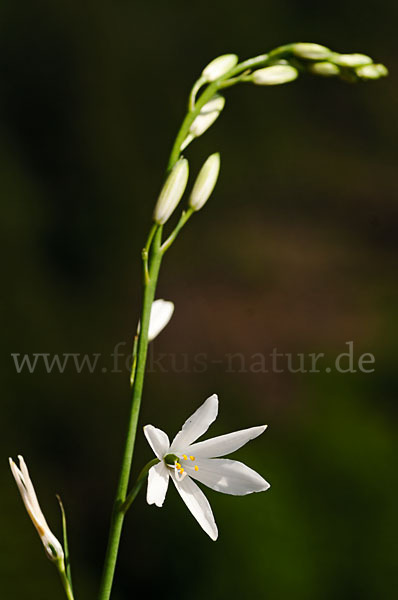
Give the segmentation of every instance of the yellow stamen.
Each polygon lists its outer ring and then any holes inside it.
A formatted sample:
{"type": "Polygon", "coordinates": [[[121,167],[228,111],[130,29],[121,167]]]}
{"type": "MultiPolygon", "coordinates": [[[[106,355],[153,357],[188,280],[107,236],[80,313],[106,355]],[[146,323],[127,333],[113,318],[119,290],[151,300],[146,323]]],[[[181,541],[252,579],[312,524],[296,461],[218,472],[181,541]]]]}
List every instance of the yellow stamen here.
{"type": "Polygon", "coordinates": [[[183,458],[184,460],[188,460],[187,454],[186,456],[184,453],[183,458]]]}
{"type": "Polygon", "coordinates": [[[176,461],[175,465],[177,469],[180,469],[181,468],[181,464],[177,462],[176,461]]]}
{"type": "Polygon", "coordinates": [[[184,472],[184,468],[181,467],[179,471],[180,475],[181,474],[184,472]]]}
{"type": "Polygon", "coordinates": [[[195,457],[191,455],[190,458],[193,462],[195,459],[195,457]]]}
{"type": "Polygon", "coordinates": [[[194,468],[195,471],[198,471],[199,469],[200,468],[196,465],[194,468]]]}

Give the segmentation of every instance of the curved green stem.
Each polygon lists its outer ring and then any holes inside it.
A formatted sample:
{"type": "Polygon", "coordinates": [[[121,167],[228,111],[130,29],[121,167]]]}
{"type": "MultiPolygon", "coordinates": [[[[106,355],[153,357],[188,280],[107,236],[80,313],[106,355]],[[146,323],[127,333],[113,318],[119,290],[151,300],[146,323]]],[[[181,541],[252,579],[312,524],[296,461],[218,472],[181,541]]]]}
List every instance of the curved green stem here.
{"type": "Polygon", "coordinates": [[[141,489],[151,467],[159,463],[160,462],[158,458],[155,458],[147,463],[143,468],[140,473],[133,487],[127,496],[126,500],[121,508],[125,514],[126,514],[130,507],[133,502],[141,489]]]}
{"type": "Polygon", "coordinates": [[[122,507],[126,500],[137,427],[143,388],[148,345],[148,332],[151,309],[155,294],[159,271],[163,254],[160,250],[162,227],[159,227],[153,237],[152,248],[148,272],[149,276],[149,282],[144,277],[144,294],[137,354],[134,383],[132,390],[132,401],[122,465],[114,504],[107,549],[98,600],[106,600],[110,598],[121,536],[125,513],[122,507]]]}
{"type": "Polygon", "coordinates": [[[260,68],[276,60],[292,54],[293,43],[276,48],[267,54],[263,54],[240,63],[221,77],[208,85],[195,103],[193,100],[199,88],[199,81],[201,88],[202,82],[200,78],[193,87],[190,95],[189,110],[179,130],[170,155],[167,170],[170,171],[178,160],[181,152],[181,146],[188,134],[190,127],[202,108],[216,93],[220,89],[232,86],[239,82],[239,79],[234,79],[230,82],[226,81],[245,71],[256,68],[260,68]]]}

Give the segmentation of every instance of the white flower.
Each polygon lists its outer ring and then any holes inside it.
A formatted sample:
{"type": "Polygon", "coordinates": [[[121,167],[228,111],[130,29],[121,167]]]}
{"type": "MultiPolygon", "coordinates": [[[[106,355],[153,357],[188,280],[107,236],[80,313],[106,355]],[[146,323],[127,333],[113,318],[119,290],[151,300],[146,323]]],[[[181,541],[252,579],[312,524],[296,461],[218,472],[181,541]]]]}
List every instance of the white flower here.
{"type": "Polygon", "coordinates": [[[326,59],[331,56],[331,51],[327,48],[321,45],[313,43],[297,43],[293,45],[293,53],[300,58],[312,60],[319,60],[326,59]]]}
{"type": "Polygon", "coordinates": [[[173,302],[161,299],[157,299],[152,303],[151,311],[148,334],[148,341],[151,341],[163,330],[170,320],[173,314],[174,310],[174,306],[173,302]]]}
{"type": "Polygon", "coordinates": [[[202,72],[202,77],[208,82],[214,81],[229,71],[237,64],[238,60],[238,56],[234,54],[226,54],[218,57],[213,60],[206,66],[202,72]]]}
{"type": "Polygon", "coordinates": [[[11,470],[16,482],[26,509],[40,537],[45,549],[48,558],[53,561],[64,561],[64,554],[62,546],[58,540],[51,531],[42,512],[32,483],[29,474],[27,467],[22,456],[18,456],[20,468],[19,469],[11,458],[9,459],[11,470]]]}
{"type": "Polygon", "coordinates": [[[233,452],[264,432],[266,426],[254,427],[198,442],[195,441],[205,433],[217,416],[218,410],[218,397],[214,394],[187,420],[170,445],[167,434],[151,425],[144,426],[144,432],[148,442],[160,462],[149,470],[147,494],[147,503],[162,507],[165,498],[170,476],[181,497],[194,517],[212,540],[217,540],[218,532],[211,508],[201,489],[195,484],[194,479],[219,492],[235,495],[244,495],[267,490],[270,486],[259,474],[242,463],[220,457],[233,452]]]}
{"type": "Polygon", "coordinates": [[[216,94],[213,98],[202,107],[198,115],[190,126],[189,133],[182,144],[180,150],[184,150],[191,142],[195,138],[200,136],[213,124],[220,114],[224,107],[225,103],[225,99],[223,96],[216,94]]]}
{"type": "Polygon", "coordinates": [[[355,67],[372,63],[372,59],[368,56],[363,54],[355,53],[350,54],[336,54],[333,58],[333,62],[338,65],[344,67],[355,67]]]}
{"type": "Polygon", "coordinates": [[[168,220],[180,201],[184,193],[188,181],[189,169],[188,162],[184,157],[183,159],[178,160],[166,180],[161,191],[156,205],[154,211],[153,218],[155,222],[162,225],[168,220]]]}
{"type": "Polygon", "coordinates": [[[205,204],[212,193],[216,184],[218,178],[220,167],[220,157],[219,153],[215,153],[210,155],[203,165],[195,181],[189,200],[189,206],[196,211],[200,210],[205,204]]]}
{"type": "Polygon", "coordinates": [[[272,65],[274,66],[267,67],[254,71],[252,78],[253,82],[257,85],[274,85],[283,84],[294,80],[298,77],[298,72],[295,68],[288,65],[272,65]]]}

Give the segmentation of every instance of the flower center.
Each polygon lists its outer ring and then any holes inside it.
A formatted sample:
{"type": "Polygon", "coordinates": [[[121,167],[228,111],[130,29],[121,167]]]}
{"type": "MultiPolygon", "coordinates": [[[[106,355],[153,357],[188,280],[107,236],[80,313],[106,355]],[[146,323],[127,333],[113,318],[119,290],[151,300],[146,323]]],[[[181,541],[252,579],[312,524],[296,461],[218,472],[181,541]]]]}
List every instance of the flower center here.
{"type": "MultiPolygon", "coordinates": [[[[168,454],[163,458],[167,466],[175,469],[176,477],[178,481],[182,481],[187,474],[186,470],[183,465],[187,461],[189,461],[188,465],[195,461],[195,457],[191,455],[189,457],[185,454],[182,455],[181,458],[174,454],[168,454]]],[[[197,471],[199,470],[199,466],[195,465],[193,470],[197,471]]]]}

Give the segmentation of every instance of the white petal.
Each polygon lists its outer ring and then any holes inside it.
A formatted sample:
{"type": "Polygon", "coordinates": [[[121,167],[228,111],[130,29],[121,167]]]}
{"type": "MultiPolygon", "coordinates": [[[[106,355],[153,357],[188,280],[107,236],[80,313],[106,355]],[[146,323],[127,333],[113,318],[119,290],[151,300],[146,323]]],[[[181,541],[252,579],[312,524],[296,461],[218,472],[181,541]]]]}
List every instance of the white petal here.
{"type": "Polygon", "coordinates": [[[241,447],[264,432],[267,426],[265,425],[234,432],[232,433],[216,437],[200,442],[191,445],[189,449],[190,454],[203,458],[210,458],[224,456],[233,452],[241,447]]]}
{"type": "Polygon", "coordinates": [[[10,466],[27,511],[35,525],[44,528],[42,529],[48,528],[45,518],[41,510],[26,464],[22,456],[18,456],[20,468],[10,459],[10,466]]]}
{"type": "Polygon", "coordinates": [[[203,459],[201,458],[194,461],[190,464],[184,462],[184,468],[189,475],[214,490],[220,492],[233,495],[245,495],[254,492],[259,492],[267,490],[270,486],[259,474],[242,463],[237,461],[225,459],[203,459]],[[198,467],[197,471],[193,470],[195,465],[198,467]]]}
{"type": "Polygon", "coordinates": [[[210,425],[216,419],[218,412],[218,398],[216,394],[214,394],[206,400],[192,416],[187,419],[179,433],[175,437],[170,448],[170,452],[184,452],[189,445],[206,432],[210,425]]]}
{"type": "Polygon", "coordinates": [[[146,425],[144,428],[144,433],[148,442],[156,456],[161,460],[168,452],[170,444],[169,439],[166,433],[152,425],[146,425]]]}
{"type": "Polygon", "coordinates": [[[62,546],[58,540],[51,531],[42,512],[32,483],[29,474],[28,469],[22,456],[19,456],[20,469],[18,468],[11,458],[9,460],[11,469],[19,490],[26,509],[40,537],[46,552],[50,560],[61,560],[65,557],[62,546]]]}
{"type": "Polygon", "coordinates": [[[218,531],[210,505],[205,495],[195,483],[187,476],[181,481],[177,481],[175,476],[173,473],[172,479],[180,496],[192,514],[199,524],[214,542],[218,536],[218,531]]]}
{"type": "Polygon", "coordinates": [[[150,468],[148,475],[147,496],[148,505],[154,504],[159,507],[163,505],[168,487],[169,477],[169,471],[163,461],[150,468]]]}
{"type": "Polygon", "coordinates": [[[150,323],[149,322],[148,340],[151,341],[161,332],[168,323],[173,315],[174,309],[174,305],[172,302],[159,299],[154,301],[151,308],[150,323]]]}

